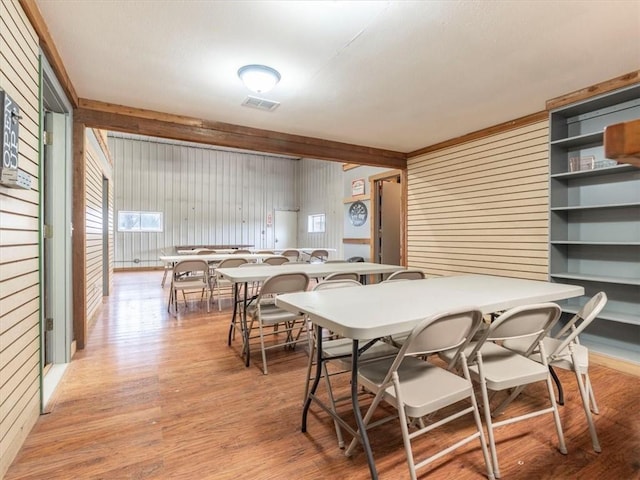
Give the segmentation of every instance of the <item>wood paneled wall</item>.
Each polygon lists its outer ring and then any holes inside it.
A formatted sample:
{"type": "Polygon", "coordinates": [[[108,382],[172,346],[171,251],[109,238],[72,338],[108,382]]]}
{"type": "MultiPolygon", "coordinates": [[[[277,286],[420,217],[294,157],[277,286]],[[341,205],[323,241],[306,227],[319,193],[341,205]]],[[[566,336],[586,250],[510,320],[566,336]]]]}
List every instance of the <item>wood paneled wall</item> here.
{"type": "Polygon", "coordinates": [[[267,214],[279,210],[297,210],[295,183],[297,160],[286,158],[219,150],[193,144],[178,144],[156,139],[110,137],[109,144],[115,165],[115,215],[119,211],[155,211],[164,213],[164,231],[158,233],[124,232],[116,232],[115,268],[160,266],[158,259],[161,250],[177,245],[194,244],[248,244],[260,248],[274,248],[273,229],[267,227],[267,214]]]}
{"type": "MultiPolygon", "coordinates": [[[[110,187],[105,193],[103,181],[111,179],[112,175],[111,166],[107,160],[107,156],[103,150],[107,145],[100,142],[100,138],[92,129],[86,129],[86,149],[85,204],[85,244],[86,266],[85,278],[86,298],[86,320],[91,323],[102,304],[102,299],[104,291],[105,273],[109,284],[113,267],[111,253],[108,257],[106,270],[104,259],[104,253],[105,222],[109,228],[108,232],[113,232],[113,195],[110,187]],[[110,195],[106,216],[103,210],[103,195],[110,195]]],[[[107,238],[109,242],[106,247],[108,253],[113,251],[113,234],[108,234],[107,238]]]]}
{"type": "Polygon", "coordinates": [[[343,227],[343,204],[342,200],[343,192],[343,173],[342,164],[335,162],[329,162],[320,160],[302,159],[298,164],[296,186],[299,209],[298,222],[298,247],[322,247],[335,248],[337,252],[329,252],[329,258],[343,259],[342,245],[343,227]],[[325,213],[325,233],[308,233],[308,215],[325,213]]]}
{"type": "Polygon", "coordinates": [[[408,162],[408,265],[423,269],[430,275],[447,275],[465,273],[477,273],[543,280],[548,280],[548,120],[544,120],[411,158],[408,162]]]}
{"type": "Polygon", "coordinates": [[[17,1],[0,1],[0,88],[7,92],[20,107],[22,117],[19,128],[19,168],[33,176],[31,190],[11,189],[0,186],[0,479],[4,474],[38,417],[40,408],[40,325],[39,244],[39,61],[38,38],[17,1]]]}

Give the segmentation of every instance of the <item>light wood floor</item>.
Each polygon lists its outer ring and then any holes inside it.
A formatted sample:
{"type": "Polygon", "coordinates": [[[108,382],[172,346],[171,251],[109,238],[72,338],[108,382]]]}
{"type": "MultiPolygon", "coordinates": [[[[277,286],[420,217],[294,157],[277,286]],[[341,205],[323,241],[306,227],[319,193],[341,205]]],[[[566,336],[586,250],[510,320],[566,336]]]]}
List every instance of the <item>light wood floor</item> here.
{"type": "MultiPolygon", "coordinates": [[[[238,341],[231,349],[225,344],[230,310],[208,314],[196,301],[176,318],[166,314],[167,289],[160,288],[161,272],[116,273],[113,292],[89,336],[87,348],[76,354],[53,400],[49,413],[40,418],[6,476],[6,480],[32,479],[366,479],[369,475],[364,455],[360,449],[349,459],[337,448],[332,422],[318,408],[313,409],[306,434],[299,432],[304,373],[307,360],[304,350],[270,352],[269,375],[263,376],[256,363],[247,369],[238,357],[238,341]]],[[[497,430],[498,450],[503,479],[625,479],[640,478],[640,379],[595,365],[590,371],[601,412],[595,419],[603,451],[600,455],[593,452],[573,376],[567,372],[559,372],[566,389],[566,405],[560,408],[569,454],[559,454],[551,416],[541,417],[497,430]]],[[[408,478],[399,427],[395,421],[370,432],[374,454],[382,480],[408,478]]],[[[421,471],[421,478],[465,480],[483,478],[485,471],[479,447],[474,442],[421,471]]],[[[469,429],[469,420],[463,419],[417,443],[423,451],[453,437],[457,431],[469,429]]],[[[542,392],[534,386],[512,406],[514,411],[536,402],[536,394],[542,392]]],[[[338,389],[347,387],[347,378],[338,379],[338,389]]]]}

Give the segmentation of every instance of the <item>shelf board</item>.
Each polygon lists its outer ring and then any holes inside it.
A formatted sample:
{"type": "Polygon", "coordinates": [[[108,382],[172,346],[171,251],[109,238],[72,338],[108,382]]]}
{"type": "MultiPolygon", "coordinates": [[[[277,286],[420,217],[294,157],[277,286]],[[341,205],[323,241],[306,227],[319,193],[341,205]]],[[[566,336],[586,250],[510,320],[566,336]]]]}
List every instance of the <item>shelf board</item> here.
{"type": "Polygon", "coordinates": [[[596,275],[576,273],[566,272],[560,272],[556,273],[552,273],[549,275],[553,278],[560,278],[568,280],[577,280],[593,282],[612,283],[626,285],[635,285],[640,286],[640,278],[616,277],[612,276],[596,275]]]}
{"type": "Polygon", "coordinates": [[[640,242],[609,241],[580,241],[558,240],[553,240],[549,243],[556,245],[582,245],[605,246],[640,246],[640,242]]]}
{"type": "Polygon", "coordinates": [[[630,202],[628,203],[607,204],[599,205],[585,205],[571,206],[555,207],[551,207],[550,211],[574,211],[581,210],[604,209],[617,208],[636,207],[640,206],[640,202],[630,202]]]}
{"type": "Polygon", "coordinates": [[[605,175],[615,174],[633,170],[638,170],[638,168],[629,164],[619,164],[614,166],[599,168],[591,170],[585,170],[552,174],[550,178],[559,179],[585,178],[587,177],[605,175]]]}
{"type": "Polygon", "coordinates": [[[550,146],[556,146],[564,148],[582,147],[599,144],[603,144],[604,135],[604,131],[597,132],[586,134],[570,137],[554,140],[550,142],[550,146]]]}
{"type": "MultiPolygon", "coordinates": [[[[622,312],[610,310],[605,307],[598,316],[597,319],[629,324],[636,325],[640,325],[640,316],[631,314],[627,312],[622,312]]],[[[586,302],[589,299],[583,296],[579,302],[573,301],[558,302],[563,311],[572,315],[578,312],[586,302]]]]}

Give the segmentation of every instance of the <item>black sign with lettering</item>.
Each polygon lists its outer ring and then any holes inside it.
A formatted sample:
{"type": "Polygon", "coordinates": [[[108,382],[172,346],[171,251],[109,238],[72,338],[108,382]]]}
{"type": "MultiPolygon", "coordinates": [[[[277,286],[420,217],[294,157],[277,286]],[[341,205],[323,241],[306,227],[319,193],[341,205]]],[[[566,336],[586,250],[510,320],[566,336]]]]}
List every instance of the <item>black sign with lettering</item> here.
{"type": "Polygon", "coordinates": [[[2,122],[2,169],[18,170],[18,141],[20,112],[18,106],[5,91],[0,91],[0,100],[2,104],[2,114],[1,118],[2,122]]]}

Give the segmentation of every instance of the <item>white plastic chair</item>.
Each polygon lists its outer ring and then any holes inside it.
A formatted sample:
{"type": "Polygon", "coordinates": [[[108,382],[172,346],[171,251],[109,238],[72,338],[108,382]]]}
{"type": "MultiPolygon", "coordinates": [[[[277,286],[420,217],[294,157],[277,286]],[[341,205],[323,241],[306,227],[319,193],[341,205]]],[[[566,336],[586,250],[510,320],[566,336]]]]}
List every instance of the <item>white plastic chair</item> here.
{"type": "MultiPolygon", "coordinates": [[[[551,303],[543,303],[512,308],[500,315],[489,327],[477,342],[472,342],[465,351],[471,377],[480,384],[484,414],[495,477],[500,479],[500,473],[496,449],[494,432],[496,428],[542,415],[551,413],[554,419],[561,454],[567,454],[562,427],[555,399],[552,382],[545,355],[541,364],[493,342],[499,341],[503,342],[512,339],[522,339],[529,347],[524,351],[538,347],[544,353],[544,348],[542,340],[560,316],[561,310],[558,305],[551,303]],[[492,413],[490,403],[489,391],[495,392],[512,389],[517,389],[536,382],[546,382],[550,406],[495,422],[491,418],[502,412],[505,401],[492,413]]],[[[447,351],[440,354],[442,358],[448,361],[455,360],[456,352],[447,351]]],[[[538,424],[535,428],[546,428],[538,424]]]]}
{"type": "Polygon", "coordinates": [[[209,266],[207,262],[203,260],[184,260],[176,263],[173,268],[173,272],[168,307],[169,312],[172,302],[174,305],[174,314],[178,313],[178,305],[177,292],[182,291],[186,302],[186,292],[200,291],[202,299],[206,292],[207,304],[207,312],[210,312],[209,303],[210,305],[211,287],[209,276],[209,266]]]}
{"type": "Polygon", "coordinates": [[[306,337],[300,340],[300,334],[305,328],[305,319],[304,315],[289,312],[276,306],[274,302],[275,297],[280,294],[305,291],[309,283],[309,277],[303,272],[292,272],[275,275],[268,278],[263,282],[255,304],[248,309],[247,316],[251,318],[248,326],[249,336],[249,344],[247,348],[251,348],[251,339],[259,338],[263,365],[263,374],[268,374],[266,355],[266,350],[272,349],[281,346],[292,349],[301,341],[307,341],[306,337]],[[274,336],[276,342],[266,346],[264,337],[268,335],[274,336]],[[258,335],[251,334],[257,322],[258,335]],[[284,341],[276,341],[281,334],[285,336],[284,341]],[[270,333],[266,331],[267,327],[274,327],[270,333]]]}
{"type": "MultiPolygon", "coordinates": [[[[488,479],[494,478],[478,408],[468,368],[463,351],[481,322],[482,314],[476,310],[465,310],[436,315],[423,320],[414,328],[395,358],[381,359],[362,365],[359,369],[358,381],[367,390],[376,394],[363,420],[368,429],[397,417],[387,417],[370,424],[373,414],[380,403],[384,401],[397,409],[411,479],[417,479],[416,470],[474,440],[479,440],[486,466],[488,479]],[[413,439],[468,414],[473,416],[476,428],[472,433],[452,441],[430,456],[419,461],[415,458],[411,443],[413,439]],[[447,369],[419,358],[450,349],[455,350],[447,369]],[[433,414],[449,406],[443,418],[425,426],[421,423],[415,432],[409,432],[410,420],[433,414]],[[460,376],[451,371],[457,364],[462,372],[460,376]],[[454,405],[458,405],[458,409],[452,410],[454,405]]],[[[347,456],[351,453],[357,442],[355,437],[346,452],[347,456]]]]}
{"type": "MultiPolygon", "coordinates": [[[[600,313],[607,303],[607,297],[605,292],[599,292],[590,299],[564,326],[553,336],[546,336],[543,340],[544,348],[547,354],[547,362],[550,368],[557,367],[574,372],[578,386],[594,450],[599,453],[601,449],[591,413],[599,413],[590,379],[588,374],[589,360],[589,353],[588,348],[580,344],[578,337],[600,313]]],[[[527,345],[519,339],[506,340],[502,346],[523,354],[528,354],[527,345]]],[[[533,359],[542,363],[539,349],[535,349],[529,356],[533,359]]],[[[511,397],[515,398],[520,391],[516,391],[511,397]]],[[[563,403],[562,396],[559,403],[563,403]]]]}

